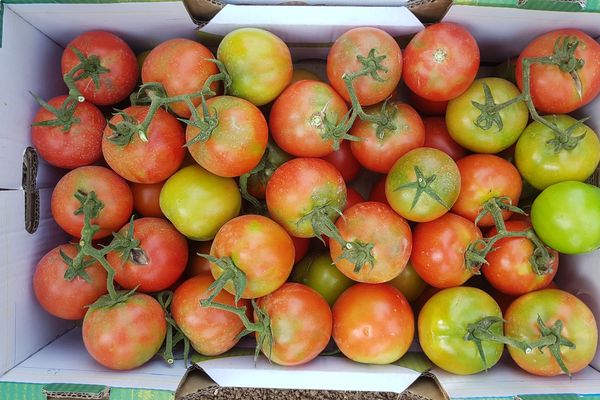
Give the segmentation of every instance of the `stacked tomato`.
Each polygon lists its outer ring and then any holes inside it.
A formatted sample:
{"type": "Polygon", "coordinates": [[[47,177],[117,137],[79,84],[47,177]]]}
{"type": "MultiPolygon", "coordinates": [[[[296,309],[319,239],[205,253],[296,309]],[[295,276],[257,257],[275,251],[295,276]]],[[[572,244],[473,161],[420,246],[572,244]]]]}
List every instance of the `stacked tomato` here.
{"type": "Polygon", "coordinates": [[[260,29],[238,29],[224,37],[215,54],[191,39],[173,39],[160,44],[141,59],[141,85],[136,57],[126,43],[109,32],[89,31],[74,39],[64,50],[62,68],[69,94],[41,103],[33,125],[33,142],[41,156],[55,166],[72,169],[57,184],[52,197],[52,213],[57,223],[74,238],[43,256],[34,275],[34,291],[42,307],[59,318],[83,320],[83,340],[92,358],[112,369],[130,369],[144,364],[158,352],[171,363],[175,344],[211,356],[229,351],[244,335],[255,334],[258,353],[283,366],[309,362],[333,342],[344,355],[360,363],[393,363],[408,351],[416,332],[423,351],[438,367],[463,375],[493,367],[506,346],[519,367],[538,375],[572,374],[587,366],[596,352],[597,327],[590,309],[576,296],[552,287],[561,252],[575,255],[600,248],[600,189],[586,183],[600,162],[600,143],[593,129],[567,115],[594,99],[600,90],[600,45],[578,30],[553,31],[532,41],[514,63],[516,82],[494,76],[475,79],[480,67],[478,45],[468,31],[452,23],[431,25],[414,37],[403,52],[390,35],[376,28],[355,28],[342,35],[332,46],[327,61],[327,84],[306,71],[294,71],[289,49],[277,36],[260,29]],[[108,122],[103,115],[107,104],[115,108],[108,122]],[[361,195],[371,189],[368,202],[361,195]]]}

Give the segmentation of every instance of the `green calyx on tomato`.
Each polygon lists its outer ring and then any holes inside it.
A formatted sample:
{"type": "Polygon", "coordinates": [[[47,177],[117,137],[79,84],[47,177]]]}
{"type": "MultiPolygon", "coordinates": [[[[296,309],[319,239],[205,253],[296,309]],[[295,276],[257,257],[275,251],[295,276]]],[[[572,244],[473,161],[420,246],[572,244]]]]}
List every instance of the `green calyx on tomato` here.
{"type": "Polygon", "coordinates": [[[241,269],[236,266],[234,261],[228,256],[219,258],[206,254],[202,254],[198,253],[198,255],[217,265],[223,272],[209,287],[210,295],[204,300],[206,304],[212,304],[217,295],[220,293],[228,282],[232,282],[234,289],[235,302],[237,303],[240,299],[245,290],[247,282],[246,275],[241,269]]]}
{"type": "Polygon", "coordinates": [[[100,86],[99,75],[107,73],[111,70],[103,66],[102,67],[100,58],[96,55],[85,56],[80,50],[74,47],[68,48],[76,55],[80,62],[79,64],[75,66],[62,77],[69,90],[69,98],[75,98],[78,102],[83,102],[85,98],[76,86],[75,82],[79,80],[90,78],[97,90],[100,86]]]}
{"type": "Polygon", "coordinates": [[[415,189],[416,193],[413,199],[410,209],[413,210],[419,201],[420,198],[424,193],[441,205],[446,209],[450,208],[431,186],[431,184],[436,180],[437,176],[435,173],[429,176],[425,176],[419,167],[415,165],[414,170],[416,177],[417,177],[415,181],[401,185],[393,190],[397,191],[405,189],[415,189]]]}
{"type": "Polygon", "coordinates": [[[541,352],[545,347],[548,349],[559,365],[562,371],[570,377],[571,374],[564,362],[561,353],[560,347],[565,346],[569,348],[575,348],[575,344],[567,339],[562,335],[563,327],[563,322],[557,319],[551,327],[547,326],[543,319],[538,315],[537,323],[541,338],[531,343],[529,348],[524,351],[529,354],[534,349],[539,349],[541,352]]]}

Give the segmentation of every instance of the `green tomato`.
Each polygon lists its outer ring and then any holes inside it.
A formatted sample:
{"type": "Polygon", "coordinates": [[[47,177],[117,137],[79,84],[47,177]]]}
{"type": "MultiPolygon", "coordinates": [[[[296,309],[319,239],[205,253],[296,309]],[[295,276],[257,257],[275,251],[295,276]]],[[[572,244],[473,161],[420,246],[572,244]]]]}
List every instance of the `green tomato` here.
{"type": "Polygon", "coordinates": [[[577,254],[589,252],[600,248],[600,188],[592,185],[576,181],[568,181],[555,184],[545,189],[536,199],[533,203],[531,211],[531,219],[534,230],[543,242],[561,253],[570,254],[577,254]]]}
{"type": "Polygon", "coordinates": [[[193,165],[181,169],[170,177],[165,183],[161,191],[159,201],[162,212],[182,234],[193,240],[203,241],[213,239],[220,227],[233,218],[239,215],[241,204],[241,197],[235,179],[220,177],[209,172],[198,165],[193,165]]]}
{"type": "Polygon", "coordinates": [[[241,28],[231,32],[224,37],[217,50],[217,57],[224,65],[232,80],[231,86],[227,94],[245,99],[257,106],[267,104],[273,100],[287,87],[291,80],[293,72],[292,60],[288,47],[280,38],[265,30],[254,28],[241,28]]]}
{"type": "Polygon", "coordinates": [[[567,115],[556,115],[548,118],[550,122],[565,131],[574,126],[570,133],[571,143],[565,138],[561,139],[552,129],[538,122],[533,122],[524,130],[515,147],[515,159],[516,165],[523,177],[536,188],[542,190],[555,183],[566,181],[584,181],[592,175],[600,161],[600,141],[594,131],[584,124],[567,115]],[[579,136],[584,136],[579,140],[574,140],[579,136]]]}
{"type": "Polygon", "coordinates": [[[341,273],[333,263],[328,251],[326,252],[318,252],[310,253],[294,266],[290,279],[291,281],[301,283],[310,287],[320,293],[325,299],[331,307],[335,302],[342,292],[355,283],[355,282],[341,273]]]}
{"type": "Polygon", "coordinates": [[[520,93],[517,87],[509,81],[499,78],[484,78],[475,80],[468,90],[459,96],[449,101],[446,112],[446,122],[448,131],[451,137],[463,147],[478,153],[497,153],[509,147],[516,142],[528,122],[529,114],[526,104],[520,101],[502,109],[496,114],[496,118],[492,118],[488,121],[479,120],[482,112],[474,103],[485,105],[487,101],[484,89],[484,85],[488,86],[495,104],[500,104],[518,97],[520,93]]]}
{"type": "Polygon", "coordinates": [[[402,292],[407,299],[411,303],[421,295],[427,286],[426,282],[418,275],[410,261],[409,261],[403,271],[395,278],[388,282],[390,284],[402,292]]]}

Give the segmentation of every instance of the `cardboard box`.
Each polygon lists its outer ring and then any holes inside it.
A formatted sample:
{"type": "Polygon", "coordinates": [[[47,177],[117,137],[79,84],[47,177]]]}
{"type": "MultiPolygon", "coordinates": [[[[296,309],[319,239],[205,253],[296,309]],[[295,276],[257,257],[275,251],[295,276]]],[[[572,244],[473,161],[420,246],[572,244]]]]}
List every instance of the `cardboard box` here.
{"type": "MultiPolygon", "coordinates": [[[[222,35],[240,26],[258,26],[270,29],[290,42],[296,59],[320,54],[306,49],[322,43],[322,51],[344,31],[358,25],[380,26],[396,36],[407,36],[423,28],[411,11],[427,22],[440,17],[448,9],[444,19],[464,24],[477,37],[485,61],[494,62],[515,55],[527,42],[540,33],[562,27],[578,27],[600,38],[600,17],[597,0],[588,0],[582,12],[515,8],[518,4],[563,7],[566,2],[509,0],[459,0],[449,7],[449,0],[409,1],[406,9],[404,0],[381,0],[361,8],[361,1],[341,0],[331,1],[335,6],[285,7],[281,6],[227,5],[197,1],[184,4],[174,1],[131,2],[115,0],[54,2],[10,0],[2,2],[2,46],[0,56],[0,285],[0,399],[44,399],[43,385],[49,383],[94,384],[99,387],[61,387],[66,391],[80,391],[110,388],[111,399],[132,398],[172,399],[177,390],[183,392],[191,390],[216,383],[223,386],[364,390],[401,392],[410,386],[414,391],[423,366],[420,356],[413,354],[398,365],[374,366],[356,364],[339,357],[323,357],[303,367],[282,368],[260,360],[255,366],[249,355],[197,362],[206,375],[184,382],[188,371],[181,361],[169,366],[157,359],[134,371],[114,372],[99,366],[85,352],[77,325],[51,317],[38,306],[31,289],[31,279],[36,263],[44,253],[67,239],[50,217],[49,204],[52,187],[63,172],[40,161],[36,162],[26,150],[30,145],[29,124],[38,106],[26,91],[31,90],[46,98],[65,92],[59,78],[59,63],[62,47],[74,36],[85,30],[99,28],[114,31],[140,51],[172,37],[196,37],[196,22],[203,26],[204,35],[222,35]],[[196,19],[191,20],[187,10],[193,11],[196,19]]],[[[559,394],[600,395],[600,354],[592,365],[574,377],[538,378],[519,371],[506,359],[486,373],[465,377],[448,375],[435,367],[428,373],[440,386],[444,396],[452,398],[524,398],[528,395],[559,394]]],[[[562,258],[559,279],[560,286],[577,294],[591,306],[600,322],[600,250],[590,254],[562,258]]],[[[590,125],[600,132],[600,98],[580,112],[591,116],[590,125]]],[[[235,3],[257,3],[252,0],[235,3]]]]}

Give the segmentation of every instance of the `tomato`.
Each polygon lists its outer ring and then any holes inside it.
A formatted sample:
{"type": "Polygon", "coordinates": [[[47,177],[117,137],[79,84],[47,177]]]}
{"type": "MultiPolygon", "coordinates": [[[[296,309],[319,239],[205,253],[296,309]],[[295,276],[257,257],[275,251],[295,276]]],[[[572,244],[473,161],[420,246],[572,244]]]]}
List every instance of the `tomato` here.
{"type": "Polygon", "coordinates": [[[385,190],[387,199],[390,205],[398,214],[412,221],[425,222],[433,220],[448,212],[457,199],[461,188],[461,177],[457,166],[450,156],[438,149],[422,147],[410,151],[396,161],[387,176],[385,190]]]}
{"type": "Polygon", "coordinates": [[[340,148],[327,155],[322,158],[330,163],[341,173],[344,180],[347,183],[355,179],[359,172],[361,167],[361,165],[352,153],[350,141],[345,140],[340,143],[340,148]]]}
{"type": "Polygon", "coordinates": [[[346,255],[348,251],[348,245],[344,248],[336,241],[330,240],[330,255],[338,269],[348,277],[358,282],[377,283],[386,282],[397,276],[405,267],[409,259],[412,247],[412,237],[410,227],[406,221],[385,204],[374,202],[364,202],[356,205],[345,211],[342,217],[337,220],[336,225],[343,239],[351,244],[355,242],[372,245],[369,251],[373,259],[371,264],[364,262],[358,265],[346,255]]]}
{"type": "Polygon", "coordinates": [[[569,132],[569,136],[563,138],[548,127],[538,122],[532,122],[524,131],[517,143],[515,150],[515,159],[516,165],[523,177],[536,188],[542,190],[555,183],[569,180],[584,181],[591,176],[596,169],[600,161],[600,141],[594,131],[586,125],[578,122],[572,117],[566,115],[550,116],[549,121],[565,131],[576,124],[578,125],[569,132]]]}
{"type": "MultiPolygon", "coordinates": [[[[206,106],[217,124],[214,130],[202,130],[190,125],[186,128],[186,137],[189,151],[197,162],[204,168],[216,175],[227,177],[239,176],[251,171],[260,161],[266,148],[268,140],[268,128],[266,120],[259,109],[251,103],[245,100],[230,96],[217,96],[206,101],[206,106]],[[190,145],[196,138],[203,135],[209,136],[206,140],[200,140],[190,145]]],[[[202,106],[199,106],[197,111],[202,116],[202,106]]],[[[203,121],[208,120],[205,115],[203,121]]]]}
{"type": "Polygon", "coordinates": [[[53,249],[41,258],[36,267],[33,278],[33,287],[36,298],[44,310],[57,317],[70,320],[78,320],[84,317],[87,310],[87,306],[93,303],[101,296],[107,292],[106,285],[107,273],[98,262],[94,262],[84,269],[83,273],[66,279],[64,274],[68,271],[68,266],[61,256],[61,252],[73,259],[77,253],[77,247],[72,244],[64,244],[53,249]]]}
{"type": "Polygon", "coordinates": [[[397,289],[401,291],[408,301],[412,303],[414,301],[421,295],[427,286],[426,282],[419,276],[412,265],[413,264],[409,261],[406,266],[406,267],[399,275],[388,282],[397,289]]]}
{"type": "Polygon", "coordinates": [[[407,46],[404,52],[404,63],[403,80],[412,92],[423,98],[434,101],[444,101],[452,99],[463,93],[471,84],[475,78],[479,65],[480,58],[479,49],[473,36],[464,28],[458,24],[443,22],[430,25],[414,36],[407,46]]]}
{"type": "MultiPolygon", "coordinates": [[[[188,246],[185,237],[181,234],[165,219],[148,217],[135,220],[133,234],[134,239],[139,241],[139,246],[127,253],[116,251],[108,253],[106,258],[115,271],[115,280],[123,289],[133,289],[137,287],[140,292],[157,292],[169,288],[182,275],[188,260],[188,246]]],[[[126,237],[131,225],[126,224],[118,233],[126,237]]]]}
{"type": "MultiPolygon", "coordinates": [[[[359,162],[367,169],[381,173],[387,173],[398,159],[409,151],[423,145],[425,137],[424,125],[419,115],[409,104],[393,101],[386,104],[386,109],[392,109],[393,115],[391,122],[395,128],[394,130],[385,130],[378,134],[378,125],[367,121],[357,120],[349,133],[361,139],[360,141],[352,141],[351,146],[352,152],[359,162]]],[[[380,112],[381,106],[377,105],[365,109],[366,114],[374,114],[380,112]]]]}
{"type": "MultiPolygon", "coordinates": [[[[109,126],[105,129],[102,144],[102,150],[105,160],[112,169],[127,180],[138,183],[144,183],[148,184],[162,182],[174,173],[180,167],[185,155],[183,129],[177,119],[162,109],[158,109],[147,130],[146,135],[148,140],[144,141],[135,133],[129,137],[116,135],[115,131],[111,129],[110,124],[115,125],[123,121],[123,116],[119,114],[115,115],[109,122],[109,126]]],[[[138,123],[143,121],[149,110],[149,106],[132,106],[122,111],[138,123]]]]}
{"type": "Polygon", "coordinates": [[[294,264],[301,260],[305,256],[309,249],[310,242],[310,238],[299,238],[294,236],[290,236],[294,245],[295,250],[294,255],[294,264]]]}
{"type": "Polygon", "coordinates": [[[312,72],[305,69],[299,68],[294,68],[291,81],[290,80],[290,85],[296,82],[303,80],[308,80],[321,81],[321,80],[317,75],[312,72]]]}
{"type": "Polygon", "coordinates": [[[279,147],[290,154],[300,157],[322,157],[331,153],[343,138],[333,136],[333,127],[339,124],[347,113],[348,109],[344,100],[332,87],[325,83],[311,80],[303,80],[295,83],[286,88],[275,101],[271,109],[269,121],[269,127],[273,138],[279,147]]]}
{"type": "Polygon", "coordinates": [[[133,196],[134,206],[135,211],[145,217],[150,217],[165,218],[160,208],[159,196],[165,182],[157,182],[159,183],[149,184],[133,183],[130,185],[133,196]]]}
{"type": "Polygon", "coordinates": [[[351,99],[343,78],[345,76],[357,73],[365,68],[370,64],[375,64],[370,59],[383,57],[379,63],[380,67],[374,72],[381,79],[374,79],[370,73],[353,79],[352,83],[358,102],[363,106],[373,105],[386,99],[392,94],[399,82],[402,74],[402,54],[397,42],[386,32],[377,28],[369,27],[359,27],[350,30],[341,35],[335,42],[328,53],[327,62],[327,76],[330,83],[335,89],[348,103],[351,99]]]}
{"type": "Polygon", "coordinates": [[[423,119],[425,130],[425,141],[423,146],[435,148],[444,152],[456,161],[468,154],[467,150],[457,143],[450,135],[447,129],[445,119],[440,117],[428,117],[423,119]]]}
{"type": "Polygon", "coordinates": [[[365,202],[365,200],[362,196],[361,194],[351,187],[347,187],[347,200],[346,205],[343,211],[347,210],[348,209],[356,204],[360,203],[365,202]]]}
{"type": "Polygon", "coordinates": [[[488,340],[481,340],[481,344],[485,358],[485,365],[475,342],[467,337],[469,325],[474,324],[487,317],[495,317],[499,319],[498,323],[492,324],[489,330],[493,335],[502,335],[503,327],[501,322],[502,314],[500,308],[493,298],[480,289],[468,287],[455,287],[442,290],[431,297],[423,307],[418,318],[418,328],[419,342],[423,351],[431,361],[441,368],[449,372],[462,375],[475,374],[493,366],[498,362],[503,352],[504,344],[488,340]]]}
{"type": "Polygon", "coordinates": [[[274,171],[287,161],[291,160],[293,157],[279,148],[271,141],[269,141],[263,157],[265,164],[264,169],[249,175],[247,183],[247,191],[253,196],[260,199],[265,199],[266,193],[266,186],[270,178],[274,171]]]}
{"type": "Polygon", "coordinates": [[[529,117],[529,112],[526,104],[522,101],[510,105],[496,112],[483,113],[482,108],[489,107],[506,102],[520,95],[519,89],[509,81],[498,78],[491,77],[475,80],[465,92],[450,101],[446,113],[446,123],[449,134],[458,144],[472,151],[483,153],[497,153],[509,147],[516,142],[520,135],[527,125],[529,117]],[[486,87],[490,89],[486,94],[486,87]]]}
{"type": "Polygon", "coordinates": [[[203,257],[197,254],[209,254],[212,245],[212,241],[210,239],[209,241],[195,242],[191,241],[188,243],[190,252],[189,250],[188,264],[185,273],[186,277],[193,277],[199,275],[208,275],[212,276],[210,266],[210,261],[203,257]]]}
{"type": "MultiPolygon", "coordinates": [[[[143,83],[157,82],[162,84],[168,97],[200,92],[209,76],[219,73],[216,63],[208,61],[215,58],[212,52],[203,45],[195,41],[183,38],[176,38],[164,42],[155,47],[148,55],[143,63],[141,72],[143,83]]],[[[187,118],[192,114],[189,108],[183,101],[169,104],[169,109],[179,116],[187,118]]],[[[193,106],[198,106],[202,100],[199,96],[192,99],[193,106]]],[[[215,82],[210,88],[215,91],[218,86],[215,82]]]]}
{"type": "Polygon", "coordinates": [[[70,235],[79,238],[84,224],[84,215],[74,213],[82,207],[82,202],[76,198],[76,194],[88,194],[93,191],[103,206],[99,211],[98,218],[91,218],[91,223],[100,227],[99,231],[94,234],[93,238],[98,239],[108,236],[119,229],[128,221],[133,209],[133,197],[130,189],[126,182],[114,172],[106,168],[97,166],[84,166],[73,170],[62,177],[56,185],[52,194],[51,203],[52,214],[58,225],[70,235]]]}
{"type": "Polygon", "coordinates": [[[88,31],[78,36],[67,45],[62,55],[61,64],[62,74],[65,75],[69,73],[82,63],[75,51],[79,51],[86,59],[86,68],[77,70],[73,75],[75,87],[87,101],[97,105],[112,105],[126,99],[136,86],[138,80],[139,72],[136,56],[129,46],[120,38],[112,33],[104,31],[88,31]],[[89,71],[94,71],[100,69],[107,70],[97,74],[98,84],[97,86],[91,76],[82,77],[89,71]]]}
{"type": "Polygon", "coordinates": [[[465,253],[469,244],[482,237],[481,232],[474,223],[458,215],[451,213],[447,213],[433,221],[417,224],[413,231],[413,249],[410,260],[416,271],[422,279],[432,286],[439,288],[445,288],[462,285],[475,273],[467,268],[465,262],[465,253]]]}
{"type": "Polygon", "coordinates": [[[383,175],[377,180],[376,180],[371,189],[369,196],[369,201],[375,201],[390,205],[389,204],[386,196],[385,189],[387,176],[383,175]]]}
{"type": "Polygon", "coordinates": [[[100,159],[102,153],[101,149],[102,133],[106,125],[106,120],[100,110],[91,103],[86,101],[79,103],[74,100],[72,114],[68,111],[71,107],[61,108],[68,96],[58,96],[48,101],[49,106],[59,110],[58,116],[43,106],[39,109],[34,118],[31,130],[31,140],[39,155],[50,164],[60,168],[71,169],[86,165],[92,164],[100,159]],[[60,118],[71,115],[72,124],[66,123],[60,123],[60,118]],[[49,123],[54,120],[59,125],[35,125],[49,123]]]}
{"type": "MultiPolygon", "coordinates": [[[[171,307],[173,318],[181,330],[189,339],[192,346],[198,353],[209,356],[222,354],[236,345],[239,340],[238,336],[244,328],[242,323],[238,316],[227,311],[201,306],[200,301],[206,299],[209,293],[208,287],[215,281],[210,275],[199,275],[186,280],[175,290],[171,307]]],[[[216,297],[215,301],[221,304],[235,306],[234,296],[222,290],[216,297]]],[[[249,305],[246,300],[240,300],[237,306],[249,305]]]]}
{"type": "Polygon", "coordinates": [[[569,39],[578,45],[574,52],[574,57],[577,61],[572,64],[575,68],[571,74],[569,68],[568,61],[563,61],[562,65],[537,63],[532,65],[530,71],[530,87],[533,103],[537,109],[545,113],[567,114],[588,103],[597,96],[600,91],[600,44],[584,32],[574,29],[562,29],[543,34],[529,43],[519,56],[516,67],[516,78],[519,86],[523,91],[523,62],[525,58],[553,56],[557,48],[562,48],[569,39]],[[580,92],[572,75],[576,76],[580,83],[580,92]],[[580,68],[575,67],[580,63],[580,68]]]}
{"type": "MultiPolygon", "coordinates": [[[[279,225],[269,218],[258,215],[244,215],[231,220],[221,227],[214,239],[211,248],[210,255],[220,259],[227,257],[230,264],[245,273],[246,285],[243,293],[237,293],[234,283],[230,278],[224,289],[230,293],[239,295],[243,298],[257,298],[271,293],[280,287],[286,281],[290,274],[294,263],[294,245],[288,233],[279,225]]],[[[230,272],[217,263],[211,262],[211,271],[213,276],[216,280],[222,275],[230,272]]]]}
{"type": "Polygon", "coordinates": [[[193,240],[209,240],[213,238],[221,226],[239,214],[241,207],[241,197],[237,184],[233,179],[217,176],[196,165],[183,168],[170,177],[165,183],[160,194],[160,207],[165,215],[181,233],[193,240]]]}
{"type": "Polygon", "coordinates": [[[411,91],[409,91],[408,98],[409,98],[409,102],[421,115],[432,116],[444,116],[446,112],[448,101],[434,101],[426,99],[418,95],[411,91]]]}
{"type": "MultiPolygon", "coordinates": [[[[591,310],[580,300],[576,296],[557,289],[546,289],[521,296],[510,305],[505,315],[505,334],[533,345],[537,340],[547,340],[547,343],[552,343],[559,339],[561,344],[556,347],[565,366],[567,371],[571,374],[578,372],[587,366],[595,356],[598,339],[598,332],[596,322],[591,310]],[[573,346],[566,345],[569,341],[573,346]]],[[[514,361],[524,370],[535,375],[544,376],[553,376],[564,373],[552,353],[551,346],[536,348],[528,353],[518,349],[509,347],[509,352],[514,361]]]]}
{"type": "Polygon", "coordinates": [[[356,362],[375,364],[389,364],[399,359],[406,353],[414,337],[414,316],[409,304],[404,296],[399,290],[388,284],[371,284],[359,283],[345,290],[333,306],[333,338],[336,344],[345,356],[356,362]]]}
{"type": "MultiPolygon", "coordinates": [[[[558,253],[550,251],[553,261],[549,266],[550,272],[539,275],[535,272],[531,262],[535,249],[534,245],[529,239],[521,237],[501,238],[494,246],[494,250],[487,255],[486,259],[488,263],[482,266],[482,272],[493,287],[505,294],[516,296],[547,287],[552,281],[557,271],[559,262],[558,253]]],[[[523,232],[532,226],[524,221],[507,221],[505,225],[508,232],[523,232]]],[[[498,233],[494,227],[486,236],[491,237],[498,233]]]]}
{"type": "Polygon", "coordinates": [[[265,30],[254,28],[239,28],[226,35],[219,45],[217,52],[217,58],[223,62],[232,81],[228,94],[245,99],[257,106],[267,104],[276,98],[287,86],[291,80],[293,71],[291,57],[288,47],[282,40],[275,35],[265,30]]]}
{"type": "Polygon", "coordinates": [[[294,266],[290,279],[291,281],[301,283],[315,290],[322,295],[331,307],[344,290],[351,286],[354,282],[339,271],[334,264],[328,252],[320,252],[314,252],[308,255],[294,266]]]}
{"type": "Polygon", "coordinates": [[[285,163],[274,172],[267,185],[266,194],[267,207],[272,218],[284,227],[291,235],[299,237],[314,237],[322,232],[315,233],[312,221],[327,218],[333,222],[346,205],[346,186],[340,173],[329,162],[316,158],[297,158],[285,163]]]}
{"type": "Polygon", "coordinates": [[[555,184],[545,189],[536,199],[533,203],[531,211],[531,221],[534,229],[542,241],[552,248],[562,253],[571,254],[585,253],[600,248],[600,188],[592,185],[573,181],[568,181],[555,184]]]}
{"type": "MultiPolygon", "coordinates": [[[[453,212],[474,221],[482,210],[484,203],[490,199],[495,198],[508,197],[513,205],[518,205],[522,187],[521,178],[517,169],[509,162],[495,155],[481,154],[473,154],[456,161],[461,177],[461,189],[457,200],[452,208],[453,212]]],[[[479,221],[478,226],[494,226],[493,217],[488,214],[479,221]]],[[[501,214],[504,220],[508,220],[513,213],[504,209],[501,214]]]]}

